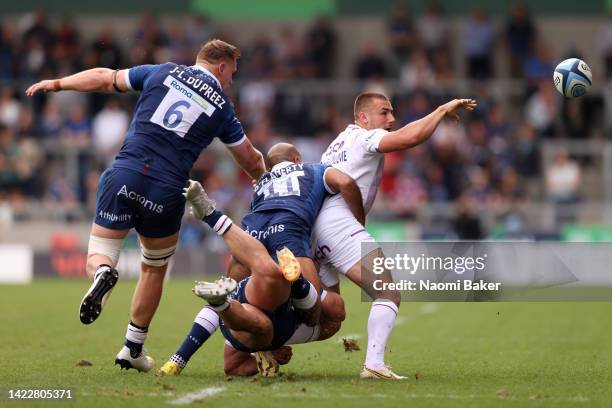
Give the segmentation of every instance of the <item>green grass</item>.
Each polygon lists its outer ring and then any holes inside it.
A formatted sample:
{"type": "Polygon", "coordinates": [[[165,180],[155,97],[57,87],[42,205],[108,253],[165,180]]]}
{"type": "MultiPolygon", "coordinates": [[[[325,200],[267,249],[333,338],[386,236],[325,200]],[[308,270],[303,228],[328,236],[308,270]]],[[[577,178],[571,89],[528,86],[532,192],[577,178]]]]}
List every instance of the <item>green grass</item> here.
{"type": "MultiPolygon", "coordinates": [[[[545,406],[612,407],[612,354],[611,327],[612,303],[406,303],[401,306],[400,320],[391,337],[388,360],[397,372],[411,376],[404,382],[359,381],[358,374],[364,358],[365,332],[369,304],[361,302],[359,294],[352,284],[344,283],[343,289],[347,304],[348,317],[339,335],[328,341],[294,347],[293,361],[282,369],[285,375],[277,379],[226,379],[222,371],[222,337],[217,333],[194,357],[181,376],[174,378],[158,378],[154,375],[120,370],[112,362],[121,345],[129,317],[129,305],[134,282],[120,281],[101,317],[92,326],[83,326],[78,322],[77,305],[88,284],[84,281],[40,280],[29,286],[0,286],[0,362],[0,387],[55,388],[73,388],[75,403],[66,405],[88,407],[131,407],[168,406],[168,402],[194,391],[209,387],[224,387],[224,392],[203,399],[195,404],[208,407],[308,406],[325,407],[360,406],[384,406],[486,407],[493,406],[534,407],[545,406]],[[362,351],[349,353],[337,341],[348,334],[359,334],[362,351]],[[94,366],[84,367],[75,365],[82,359],[90,360],[94,366]]],[[[200,306],[198,299],[191,295],[189,281],[169,281],[145,346],[160,365],[180,344],[200,306]]],[[[14,403],[16,407],[29,406],[25,403],[14,403]]]]}

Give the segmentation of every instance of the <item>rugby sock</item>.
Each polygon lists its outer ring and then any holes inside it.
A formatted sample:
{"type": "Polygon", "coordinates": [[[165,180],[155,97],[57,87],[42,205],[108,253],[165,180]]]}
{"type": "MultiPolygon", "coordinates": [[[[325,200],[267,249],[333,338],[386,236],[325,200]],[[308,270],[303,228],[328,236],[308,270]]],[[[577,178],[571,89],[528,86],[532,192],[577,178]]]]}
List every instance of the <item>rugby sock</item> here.
{"type": "Polygon", "coordinates": [[[227,216],[220,211],[215,209],[212,213],[202,219],[219,235],[223,235],[232,225],[232,220],[227,216]]]}
{"type": "Polygon", "coordinates": [[[183,369],[192,356],[207,340],[217,329],[219,326],[219,318],[216,312],[208,307],[204,307],[198,314],[195,319],[194,323],[189,333],[178,350],[170,359],[179,365],[181,369],[183,369]]]}
{"type": "Polygon", "coordinates": [[[141,327],[136,325],[132,322],[130,322],[127,327],[125,344],[130,350],[130,354],[132,358],[137,358],[142,351],[143,344],[148,334],[148,327],[141,327]]]}
{"type": "Polygon", "coordinates": [[[290,296],[293,304],[297,309],[307,310],[311,308],[315,305],[317,297],[316,289],[314,287],[310,282],[301,275],[296,281],[292,283],[290,296]]]}
{"type": "Polygon", "coordinates": [[[384,355],[387,342],[397,316],[398,308],[393,302],[383,299],[376,299],[372,304],[368,320],[368,340],[365,365],[371,368],[378,368],[384,366],[384,355]]]}
{"type": "Polygon", "coordinates": [[[318,340],[320,332],[320,324],[312,327],[304,324],[300,324],[291,337],[284,345],[301,344],[311,342],[318,340]]]}

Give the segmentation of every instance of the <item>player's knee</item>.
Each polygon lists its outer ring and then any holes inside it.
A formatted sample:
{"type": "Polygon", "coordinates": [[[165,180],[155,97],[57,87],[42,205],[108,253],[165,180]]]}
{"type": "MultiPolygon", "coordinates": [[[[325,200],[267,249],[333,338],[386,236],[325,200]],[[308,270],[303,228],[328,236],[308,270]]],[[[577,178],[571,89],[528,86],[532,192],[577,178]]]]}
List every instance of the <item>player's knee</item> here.
{"type": "Polygon", "coordinates": [[[346,315],[344,302],[340,295],[336,293],[331,292],[327,292],[326,296],[322,302],[322,314],[324,319],[337,322],[341,322],[345,320],[346,315]]]}
{"type": "Polygon", "coordinates": [[[320,326],[320,332],[318,340],[325,340],[331,337],[336,334],[340,330],[341,326],[341,321],[322,320],[320,326]]]}
{"type": "Polygon", "coordinates": [[[170,259],[174,254],[176,250],[176,244],[169,247],[162,249],[151,249],[141,246],[141,260],[142,264],[153,272],[160,270],[164,271],[170,259]]]}

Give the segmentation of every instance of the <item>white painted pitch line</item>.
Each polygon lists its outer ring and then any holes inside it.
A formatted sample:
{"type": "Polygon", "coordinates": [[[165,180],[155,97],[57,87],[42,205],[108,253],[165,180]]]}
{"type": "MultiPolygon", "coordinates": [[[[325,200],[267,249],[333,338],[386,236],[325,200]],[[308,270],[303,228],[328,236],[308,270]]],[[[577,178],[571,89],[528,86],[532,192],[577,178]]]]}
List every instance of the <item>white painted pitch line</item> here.
{"type": "Polygon", "coordinates": [[[176,405],[181,405],[190,404],[196,402],[205,398],[211,396],[221,393],[225,391],[226,387],[208,387],[185,395],[175,400],[169,401],[169,404],[176,405]]]}
{"type": "Polygon", "coordinates": [[[434,303],[426,303],[421,307],[420,312],[422,314],[431,314],[437,312],[439,308],[438,304],[434,303]]]}

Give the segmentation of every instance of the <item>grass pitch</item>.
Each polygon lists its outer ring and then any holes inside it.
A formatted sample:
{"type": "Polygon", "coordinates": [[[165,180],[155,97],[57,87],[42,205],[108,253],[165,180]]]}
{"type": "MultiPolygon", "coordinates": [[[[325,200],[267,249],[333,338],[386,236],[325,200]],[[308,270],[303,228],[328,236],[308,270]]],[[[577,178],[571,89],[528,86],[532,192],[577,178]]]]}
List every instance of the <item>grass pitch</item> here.
{"type": "MultiPolygon", "coordinates": [[[[7,388],[72,388],[75,400],[71,403],[59,402],[56,406],[109,407],[135,407],[168,406],[192,397],[199,406],[214,407],[263,406],[372,407],[400,406],[471,407],[507,406],[526,407],[612,407],[612,303],[404,303],[390,342],[388,360],[397,372],[410,377],[402,382],[359,381],[358,374],[364,359],[369,304],[360,302],[359,293],[351,283],[345,281],[342,288],[347,305],[347,320],[339,334],[326,342],[295,346],[293,361],[282,369],[284,375],[277,379],[227,379],[222,372],[222,336],[218,333],[200,349],[180,376],[171,378],[120,370],[113,364],[115,354],[121,347],[129,317],[129,305],[135,282],[119,281],[100,319],[90,326],[82,326],[77,317],[78,304],[89,283],[82,281],[40,280],[29,286],[0,286],[0,362],[0,387],[7,388]],[[339,340],[346,336],[357,336],[362,351],[345,352],[339,340]],[[76,365],[82,359],[90,361],[92,366],[76,365]]],[[[177,349],[202,303],[190,293],[191,281],[169,281],[145,346],[159,366],[177,349]]],[[[47,404],[21,401],[8,406],[38,406],[47,404]]]]}

